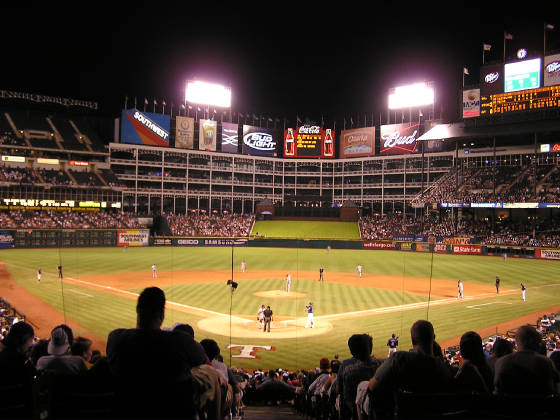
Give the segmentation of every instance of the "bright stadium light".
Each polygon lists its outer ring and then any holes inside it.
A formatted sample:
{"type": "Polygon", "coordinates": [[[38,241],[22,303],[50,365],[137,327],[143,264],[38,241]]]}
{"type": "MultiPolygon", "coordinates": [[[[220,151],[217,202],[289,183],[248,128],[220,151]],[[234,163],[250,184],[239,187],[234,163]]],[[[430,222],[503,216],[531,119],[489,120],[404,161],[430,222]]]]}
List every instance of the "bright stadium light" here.
{"type": "Polygon", "coordinates": [[[428,105],[433,105],[434,101],[434,88],[425,83],[417,83],[411,85],[403,86],[390,89],[388,99],[388,105],[389,109],[398,109],[418,107],[428,105]]]}
{"type": "Polygon", "coordinates": [[[201,81],[188,81],[187,83],[185,97],[186,102],[213,106],[227,108],[231,107],[231,89],[222,85],[214,84],[201,81]]]}

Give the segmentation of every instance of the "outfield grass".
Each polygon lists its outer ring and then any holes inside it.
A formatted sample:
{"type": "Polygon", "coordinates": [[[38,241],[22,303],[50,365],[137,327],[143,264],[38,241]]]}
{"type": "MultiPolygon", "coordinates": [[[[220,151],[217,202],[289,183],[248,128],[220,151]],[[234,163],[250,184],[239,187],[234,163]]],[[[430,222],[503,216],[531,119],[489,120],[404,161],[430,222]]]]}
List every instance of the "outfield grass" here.
{"type": "MultiPolygon", "coordinates": [[[[493,285],[495,276],[500,275],[502,290],[517,289],[522,281],[528,286],[528,302],[522,302],[519,292],[476,300],[477,308],[469,308],[473,301],[465,301],[457,304],[388,313],[368,314],[352,319],[332,319],[333,331],[317,337],[274,340],[266,337],[251,339],[231,338],[231,344],[272,345],[276,350],[269,352],[259,351],[260,361],[233,360],[233,364],[249,368],[270,367],[315,367],[321,357],[331,357],[336,353],[348,358],[347,338],[354,333],[369,332],[374,338],[374,354],[384,357],[386,353],[386,342],[391,333],[401,334],[401,349],[409,348],[408,328],[416,319],[427,318],[434,323],[438,341],[456,337],[468,330],[476,330],[557,305],[560,285],[558,263],[548,261],[510,258],[505,264],[501,258],[433,254],[424,253],[410,253],[393,251],[290,249],[240,247],[234,249],[234,267],[237,271],[241,261],[246,260],[248,270],[281,270],[292,274],[292,290],[305,293],[306,298],[270,301],[277,316],[303,317],[303,305],[311,298],[314,302],[318,316],[427,301],[428,290],[424,296],[414,295],[399,290],[383,290],[328,282],[328,276],[336,272],[355,273],[356,264],[363,265],[365,274],[394,275],[397,283],[409,277],[430,277],[455,281],[459,279],[473,283],[493,285]],[[321,264],[325,269],[327,282],[323,284],[299,275],[304,272],[315,272],[321,264]]],[[[2,250],[0,258],[19,284],[59,310],[65,309],[67,316],[103,339],[114,328],[136,326],[135,300],[106,293],[102,290],[57,282],[56,266],[62,262],[65,277],[79,278],[83,276],[130,272],[150,272],[151,263],[157,263],[159,271],[198,270],[231,270],[232,248],[151,248],[100,248],[48,250],[2,250]],[[42,285],[37,285],[35,273],[39,266],[43,271],[42,285]]],[[[179,280],[163,287],[169,301],[227,314],[230,310],[235,314],[253,316],[263,300],[253,294],[258,291],[284,289],[284,278],[269,277],[241,282],[233,297],[223,283],[181,284],[179,280]]],[[[186,321],[196,327],[201,317],[170,309],[166,313],[165,325],[186,321]]],[[[227,360],[229,353],[226,348],[230,341],[229,337],[197,330],[197,339],[209,337],[217,340],[227,360]]],[[[138,294],[141,290],[132,283],[127,290],[138,294]]]]}
{"type": "Polygon", "coordinates": [[[321,221],[257,221],[254,225],[251,235],[262,235],[268,238],[286,238],[309,239],[329,239],[352,240],[359,240],[360,236],[359,227],[357,222],[321,221]]]}

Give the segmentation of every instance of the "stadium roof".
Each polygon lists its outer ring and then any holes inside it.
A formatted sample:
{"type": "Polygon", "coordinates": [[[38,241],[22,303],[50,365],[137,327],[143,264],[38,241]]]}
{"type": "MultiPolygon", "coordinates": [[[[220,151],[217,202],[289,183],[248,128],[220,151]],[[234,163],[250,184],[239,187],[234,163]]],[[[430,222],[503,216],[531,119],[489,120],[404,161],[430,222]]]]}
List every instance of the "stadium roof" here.
{"type": "Polygon", "coordinates": [[[428,131],[418,138],[418,141],[441,140],[455,140],[467,138],[496,137],[512,135],[532,134],[560,130],[560,120],[549,120],[529,121],[496,125],[491,125],[479,126],[463,122],[439,124],[428,131]]]}

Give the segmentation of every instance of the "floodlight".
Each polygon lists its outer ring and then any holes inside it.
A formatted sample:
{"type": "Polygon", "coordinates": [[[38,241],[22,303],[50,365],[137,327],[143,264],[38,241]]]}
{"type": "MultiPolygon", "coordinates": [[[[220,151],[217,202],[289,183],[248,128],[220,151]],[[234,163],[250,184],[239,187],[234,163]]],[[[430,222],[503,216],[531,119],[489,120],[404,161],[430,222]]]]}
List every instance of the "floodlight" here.
{"type": "Polygon", "coordinates": [[[185,97],[186,102],[228,108],[231,106],[231,89],[222,85],[209,83],[201,81],[188,81],[187,83],[185,97]]]}
{"type": "Polygon", "coordinates": [[[388,103],[389,109],[395,109],[410,108],[434,104],[434,89],[425,83],[417,83],[411,85],[398,87],[391,89],[388,98],[388,103]]]}

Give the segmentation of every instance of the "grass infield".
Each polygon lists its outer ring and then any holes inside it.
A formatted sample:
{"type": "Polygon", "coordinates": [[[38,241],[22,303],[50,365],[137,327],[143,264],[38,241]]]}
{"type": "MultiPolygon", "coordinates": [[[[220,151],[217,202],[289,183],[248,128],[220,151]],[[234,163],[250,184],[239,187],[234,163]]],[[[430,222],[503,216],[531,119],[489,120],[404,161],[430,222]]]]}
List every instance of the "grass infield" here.
{"type": "MultiPolygon", "coordinates": [[[[438,342],[450,340],[469,330],[480,330],[521,316],[538,312],[558,304],[560,280],[557,262],[523,259],[464,256],[433,254],[404,252],[360,250],[287,249],[238,247],[232,248],[151,247],[147,248],[111,248],[2,250],[0,259],[18,284],[83,327],[77,334],[92,334],[104,341],[111,329],[135,327],[136,296],[146,285],[157,285],[164,289],[168,301],[165,326],[184,321],[194,326],[197,339],[212,338],[219,342],[226,363],[230,363],[229,344],[267,346],[271,349],[258,349],[254,354],[257,359],[239,359],[234,357],[240,350],[231,351],[231,364],[248,368],[309,368],[317,366],[321,357],[349,357],[347,340],[351,334],[367,332],[374,337],[374,355],[385,358],[387,351],[386,342],[392,333],[400,334],[400,349],[410,348],[409,329],[414,320],[427,318],[434,324],[438,342]],[[256,312],[261,303],[272,306],[276,318],[271,335],[256,330],[256,312]],[[303,327],[306,316],[304,307],[311,299],[314,303],[319,330],[311,337],[303,327]],[[241,323],[250,336],[228,335],[233,322],[241,323]],[[465,282],[465,300],[456,300],[457,279],[465,282]],[[292,276],[291,295],[283,295],[287,273],[292,276]],[[528,301],[523,303],[519,286],[522,281],[528,288],[528,301]],[[56,266],[63,264],[65,281],[58,281],[56,266]],[[501,293],[495,294],[494,281],[496,274],[501,278],[501,293]],[[325,268],[325,283],[317,282],[319,266],[325,268]],[[232,293],[226,281],[232,277],[239,287],[232,293]],[[152,279],[151,266],[154,262],[158,268],[158,279],[152,279]],[[355,271],[358,264],[363,266],[364,277],[360,279],[355,271]],[[219,323],[220,328],[206,327],[210,318],[219,323]],[[43,273],[40,285],[36,279],[36,271],[41,266],[43,273]],[[242,260],[247,262],[247,272],[242,274],[239,270],[242,260]],[[278,332],[283,328],[293,332],[284,337],[278,332]]],[[[53,321],[53,326],[62,322],[62,317],[53,321]]]]}

